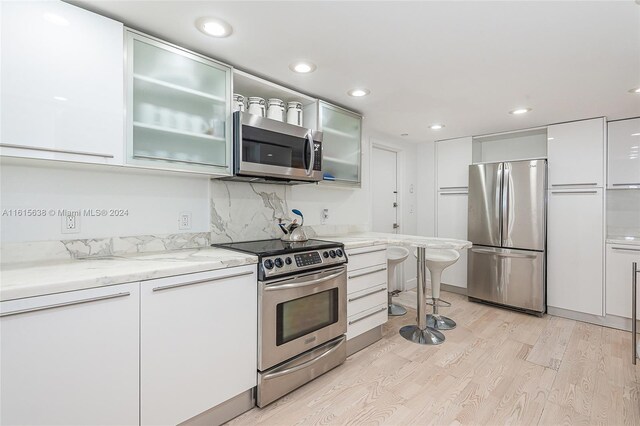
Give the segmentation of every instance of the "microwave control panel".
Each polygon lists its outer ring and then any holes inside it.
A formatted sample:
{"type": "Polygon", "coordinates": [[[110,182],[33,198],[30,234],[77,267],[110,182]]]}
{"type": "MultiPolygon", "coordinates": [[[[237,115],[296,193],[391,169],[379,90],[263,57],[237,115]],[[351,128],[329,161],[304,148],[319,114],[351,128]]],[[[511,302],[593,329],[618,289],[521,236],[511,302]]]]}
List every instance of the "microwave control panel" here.
{"type": "Polygon", "coordinates": [[[315,156],[314,165],[313,169],[316,170],[320,171],[322,170],[321,165],[322,167],[322,150],[321,143],[319,142],[314,141],[314,148],[315,156]]]}

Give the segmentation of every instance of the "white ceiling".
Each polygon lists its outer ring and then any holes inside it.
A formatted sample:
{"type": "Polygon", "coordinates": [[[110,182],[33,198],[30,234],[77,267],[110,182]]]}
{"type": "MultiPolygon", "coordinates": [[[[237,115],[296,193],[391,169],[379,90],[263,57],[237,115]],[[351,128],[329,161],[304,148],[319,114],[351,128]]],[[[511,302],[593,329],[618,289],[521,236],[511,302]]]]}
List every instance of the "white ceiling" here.
{"type": "Polygon", "coordinates": [[[629,89],[640,86],[640,6],[633,1],[514,1],[350,2],[140,1],[90,1],[74,3],[124,22],[130,26],[192,49],[240,68],[361,112],[373,131],[396,138],[402,133],[410,133],[406,139],[415,142],[504,131],[602,115],[615,119],[640,115],[640,95],[628,93],[629,89]],[[194,21],[201,16],[219,17],[229,22],[235,31],[228,39],[216,39],[203,35],[194,27],[194,21]],[[289,64],[299,59],[308,59],[319,67],[312,74],[300,75],[290,71],[289,64]],[[363,98],[352,98],[345,93],[356,86],[368,87],[372,94],[363,98]],[[531,107],[533,111],[520,117],[507,112],[518,107],[531,107]],[[438,132],[427,129],[431,123],[444,123],[446,127],[438,132]]]}

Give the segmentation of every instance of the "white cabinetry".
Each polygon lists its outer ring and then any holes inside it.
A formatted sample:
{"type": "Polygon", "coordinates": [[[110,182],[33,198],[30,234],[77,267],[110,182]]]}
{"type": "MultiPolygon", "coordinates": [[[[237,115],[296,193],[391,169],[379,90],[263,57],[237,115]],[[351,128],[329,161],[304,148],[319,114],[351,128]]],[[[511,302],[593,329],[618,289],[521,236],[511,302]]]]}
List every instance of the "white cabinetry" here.
{"type": "MultiPolygon", "coordinates": [[[[615,244],[607,244],[606,259],[606,315],[614,315],[626,318],[631,318],[631,303],[632,289],[631,285],[632,275],[632,263],[636,262],[640,265],[640,246],[635,245],[615,244]]],[[[638,294],[638,305],[640,308],[640,294],[638,294]]]]}
{"type": "Polygon", "coordinates": [[[203,173],[215,175],[229,175],[231,162],[231,68],[225,65],[181,48],[129,30],[127,34],[127,162],[134,165],[164,169],[203,173]]]}
{"type": "MultiPolygon", "coordinates": [[[[468,194],[466,190],[459,190],[457,191],[448,191],[439,192],[437,196],[437,237],[467,240],[468,214],[468,194]]],[[[467,250],[461,251],[459,260],[454,264],[444,270],[442,274],[442,283],[458,287],[467,288],[467,250]]]]}
{"type": "Polygon", "coordinates": [[[437,183],[438,191],[468,189],[468,167],[472,162],[472,138],[469,137],[436,142],[437,183]]]}
{"type": "Polygon", "coordinates": [[[549,190],[548,205],[547,259],[548,263],[547,288],[547,306],[602,316],[603,312],[603,253],[604,249],[603,188],[592,189],[549,190]]]}
{"type": "MultiPolygon", "coordinates": [[[[467,137],[450,140],[436,142],[437,191],[436,200],[436,237],[449,238],[467,239],[468,205],[468,172],[469,166],[472,162],[472,137],[467,137]]],[[[466,288],[467,284],[467,252],[463,251],[459,260],[443,272],[442,279],[443,283],[459,287],[466,288]]]]}
{"type": "Polygon", "coordinates": [[[640,118],[617,121],[608,123],[608,187],[613,188],[622,188],[631,186],[640,187],[640,118]]]}
{"type": "Polygon", "coordinates": [[[1,54],[1,117],[0,155],[91,163],[122,164],[124,151],[123,24],[60,1],[25,2],[3,2],[1,12],[2,49],[1,54]]]}
{"type": "Polygon", "coordinates": [[[257,385],[257,308],[256,265],[199,273],[148,281],[141,283],[141,334],[140,353],[141,369],[140,380],[141,404],[140,417],[142,425],[179,424],[257,385]]]}
{"type": "Polygon", "coordinates": [[[1,351],[1,423],[8,425],[22,424],[37,425],[133,425],[139,422],[139,284],[135,283],[8,301],[0,303],[2,340],[1,351]]]}
{"type": "Polygon", "coordinates": [[[572,186],[591,187],[604,187],[605,148],[604,135],[605,123],[604,118],[595,119],[552,125],[548,127],[548,158],[549,184],[550,188],[559,188],[572,186]]]}
{"type": "Polygon", "coordinates": [[[347,292],[347,308],[348,316],[347,339],[351,339],[385,323],[388,319],[387,310],[387,267],[386,246],[377,245],[347,251],[349,262],[347,266],[348,271],[347,292]]]}

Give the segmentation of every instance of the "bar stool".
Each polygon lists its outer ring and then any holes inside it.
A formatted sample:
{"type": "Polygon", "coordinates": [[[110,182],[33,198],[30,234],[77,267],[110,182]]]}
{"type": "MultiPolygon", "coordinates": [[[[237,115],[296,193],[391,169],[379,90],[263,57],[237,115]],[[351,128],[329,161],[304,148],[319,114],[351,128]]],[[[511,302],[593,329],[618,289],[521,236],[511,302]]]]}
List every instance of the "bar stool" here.
{"type": "Polygon", "coordinates": [[[388,272],[388,316],[400,316],[406,314],[407,310],[403,307],[392,303],[392,296],[396,295],[401,291],[396,288],[397,284],[396,275],[397,266],[406,260],[409,255],[409,250],[400,246],[391,246],[387,248],[388,272]]]}
{"type": "Polygon", "coordinates": [[[425,256],[426,267],[429,269],[431,277],[432,299],[433,313],[426,316],[427,322],[427,326],[431,327],[437,330],[450,330],[456,327],[455,321],[438,313],[438,308],[441,302],[445,302],[445,306],[450,306],[451,304],[440,299],[441,276],[443,270],[457,262],[460,256],[459,252],[450,248],[449,250],[427,250],[425,256]]]}

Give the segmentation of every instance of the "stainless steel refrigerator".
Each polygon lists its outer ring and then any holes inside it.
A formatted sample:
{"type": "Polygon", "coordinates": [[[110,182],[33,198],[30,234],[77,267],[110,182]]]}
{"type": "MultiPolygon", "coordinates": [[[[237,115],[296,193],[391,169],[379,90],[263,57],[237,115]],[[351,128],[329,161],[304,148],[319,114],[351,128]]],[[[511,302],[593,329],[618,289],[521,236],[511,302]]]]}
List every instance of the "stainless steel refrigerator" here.
{"type": "Polygon", "coordinates": [[[473,244],[468,256],[468,296],[473,299],[504,305],[540,314],[546,312],[546,201],[547,167],[546,160],[518,161],[469,165],[468,222],[468,238],[473,244]]]}

